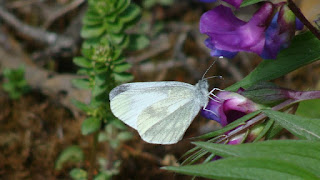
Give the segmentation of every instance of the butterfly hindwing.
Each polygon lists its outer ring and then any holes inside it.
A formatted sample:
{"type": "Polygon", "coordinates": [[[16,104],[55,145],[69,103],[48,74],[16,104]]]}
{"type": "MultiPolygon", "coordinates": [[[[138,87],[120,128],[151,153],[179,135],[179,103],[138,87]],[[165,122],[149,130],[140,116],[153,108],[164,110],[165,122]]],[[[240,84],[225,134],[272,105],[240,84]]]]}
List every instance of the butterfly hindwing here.
{"type": "Polygon", "coordinates": [[[178,82],[173,82],[169,81],[167,82],[152,82],[130,83],[124,84],[119,86],[115,88],[110,92],[109,97],[111,102],[110,104],[113,114],[125,123],[135,129],[137,129],[136,125],[138,116],[140,115],[143,110],[152,105],[164,99],[166,99],[171,95],[169,94],[175,93],[180,90],[185,91],[194,91],[194,86],[186,83],[178,82]]]}
{"type": "Polygon", "coordinates": [[[191,97],[182,99],[178,98],[170,98],[162,100],[148,107],[142,111],[138,118],[137,129],[139,133],[143,140],[150,143],[163,144],[172,144],[178,142],[183,136],[186,130],[189,126],[194,118],[198,113],[200,109],[200,105],[194,104],[198,102],[195,102],[191,97]],[[154,112],[158,112],[156,116],[154,116],[154,112]]]}

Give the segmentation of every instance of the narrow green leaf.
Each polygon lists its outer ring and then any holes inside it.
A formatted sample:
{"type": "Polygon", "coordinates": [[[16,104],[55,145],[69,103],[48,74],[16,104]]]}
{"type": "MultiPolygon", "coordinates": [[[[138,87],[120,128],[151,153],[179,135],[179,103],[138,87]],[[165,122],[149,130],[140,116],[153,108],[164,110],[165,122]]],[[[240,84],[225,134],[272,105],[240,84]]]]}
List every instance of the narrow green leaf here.
{"type": "Polygon", "coordinates": [[[126,35],[121,33],[117,34],[109,33],[108,35],[110,38],[111,42],[116,43],[114,44],[119,44],[123,41],[124,41],[126,35]]]}
{"type": "Polygon", "coordinates": [[[129,50],[140,50],[145,48],[149,45],[150,41],[147,37],[146,35],[136,34],[132,35],[130,35],[130,43],[128,47],[129,50]]]}
{"type": "Polygon", "coordinates": [[[259,64],[257,68],[250,73],[250,74],[240,81],[225,89],[231,91],[235,91],[241,87],[246,88],[258,82],[264,81],[268,81],[282,76],[300,67],[302,67],[315,61],[320,58],[320,42],[311,32],[308,32],[295,36],[290,47],[281,51],[278,56],[277,60],[265,60],[259,64]]]}
{"type": "Polygon", "coordinates": [[[127,48],[130,43],[130,39],[128,35],[126,35],[123,40],[124,41],[122,41],[117,45],[120,47],[124,49],[127,48]]]}
{"type": "Polygon", "coordinates": [[[78,88],[81,89],[89,89],[91,88],[90,83],[88,79],[72,79],[72,84],[78,88]]]}
{"type": "Polygon", "coordinates": [[[94,16],[90,14],[88,14],[88,11],[84,17],[83,17],[82,21],[83,25],[88,26],[101,26],[103,22],[103,18],[102,18],[98,16],[94,16]]]}
{"type": "Polygon", "coordinates": [[[275,137],[283,130],[283,128],[278,122],[274,122],[272,126],[268,132],[267,133],[265,137],[267,140],[273,139],[275,137]]]}
{"type": "Polygon", "coordinates": [[[140,7],[134,4],[130,4],[130,5],[125,11],[120,14],[120,22],[125,23],[127,23],[134,20],[140,16],[141,12],[140,7]]]}
{"type": "Polygon", "coordinates": [[[81,37],[87,39],[92,38],[96,38],[100,36],[104,33],[105,29],[105,27],[100,25],[96,25],[98,26],[83,26],[81,30],[81,37]]]}
{"type": "Polygon", "coordinates": [[[241,4],[240,8],[241,7],[244,7],[250,5],[255,4],[259,2],[266,1],[264,0],[244,0],[241,4]]]}
{"type": "Polygon", "coordinates": [[[109,174],[105,172],[101,172],[93,178],[95,179],[93,180],[111,180],[112,178],[112,173],[109,174]]]}
{"type": "Polygon", "coordinates": [[[85,112],[89,112],[93,110],[89,107],[90,106],[86,104],[75,99],[71,99],[71,101],[76,107],[85,112]]]}
{"type": "Polygon", "coordinates": [[[315,140],[320,140],[320,119],[314,119],[306,118],[298,116],[270,110],[263,110],[263,111],[268,117],[273,119],[286,129],[295,135],[299,137],[304,139],[315,140]]]}
{"type": "Polygon", "coordinates": [[[310,172],[304,169],[292,164],[278,160],[265,158],[249,157],[241,158],[237,157],[235,158],[228,158],[204,164],[176,167],[164,167],[163,169],[169,170],[184,174],[214,179],[249,179],[270,180],[271,176],[273,180],[294,179],[316,179],[320,178],[310,172]]]}
{"type": "Polygon", "coordinates": [[[99,130],[101,126],[101,122],[100,119],[94,117],[90,117],[86,119],[85,119],[83,123],[82,122],[81,131],[83,135],[87,135],[95,132],[99,130]]]}
{"type": "Polygon", "coordinates": [[[91,68],[92,66],[92,64],[90,60],[84,57],[75,57],[73,60],[73,62],[77,65],[81,67],[87,68],[91,68]]]}
{"type": "Polygon", "coordinates": [[[319,118],[320,116],[320,110],[319,112],[320,106],[320,99],[313,99],[311,100],[303,101],[299,103],[298,110],[297,108],[296,114],[304,117],[315,118],[319,118]]]}
{"type": "Polygon", "coordinates": [[[113,12],[109,14],[108,14],[106,18],[109,20],[107,21],[113,22],[114,22],[114,21],[118,16],[119,18],[119,14],[120,14],[126,10],[129,6],[130,4],[130,0],[119,0],[118,2],[117,0],[116,8],[114,9],[117,9],[113,12]]]}
{"type": "Polygon", "coordinates": [[[211,143],[203,142],[194,142],[198,147],[203,148],[208,151],[223,157],[259,157],[280,160],[297,166],[308,170],[314,174],[320,177],[320,142],[313,141],[293,140],[273,140],[255,143],[242,144],[238,145],[227,145],[211,143]]]}
{"type": "Polygon", "coordinates": [[[124,27],[124,24],[121,22],[117,21],[115,22],[107,22],[105,23],[105,27],[108,33],[121,34],[123,35],[122,31],[124,27]]]}
{"type": "Polygon", "coordinates": [[[71,178],[74,180],[87,180],[88,177],[86,176],[88,176],[86,171],[82,169],[78,168],[75,168],[71,170],[69,174],[70,174],[71,178]]]}
{"type": "Polygon", "coordinates": [[[55,169],[57,170],[61,170],[63,166],[66,162],[71,162],[75,163],[82,162],[84,159],[84,154],[82,150],[79,146],[73,145],[74,146],[70,146],[62,151],[58,157],[55,164],[55,169]]]}
{"type": "Polygon", "coordinates": [[[7,83],[3,83],[2,86],[2,87],[6,92],[10,92],[14,91],[15,88],[13,83],[5,82],[7,83]]]}
{"type": "Polygon", "coordinates": [[[274,120],[271,119],[269,120],[265,123],[265,126],[263,130],[259,134],[253,142],[256,142],[263,138],[267,133],[273,125],[274,124],[274,120]]]}
{"type": "Polygon", "coordinates": [[[106,94],[106,93],[108,89],[108,88],[107,84],[102,84],[104,85],[97,85],[93,87],[92,92],[92,96],[100,96],[102,94],[106,94]]]}
{"type": "Polygon", "coordinates": [[[129,82],[129,81],[133,80],[133,76],[131,74],[124,72],[120,73],[113,73],[115,80],[115,81],[120,82],[129,82]]]}
{"type": "Polygon", "coordinates": [[[116,8],[117,8],[117,13],[119,14],[126,10],[129,6],[131,2],[130,0],[120,0],[122,1],[118,1],[116,8]]]}
{"type": "Polygon", "coordinates": [[[113,64],[118,65],[116,64],[120,64],[124,62],[125,62],[125,58],[122,56],[120,57],[119,57],[112,62],[113,64]]]}
{"type": "Polygon", "coordinates": [[[262,111],[256,111],[254,112],[253,112],[244,116],[229,124],[223,128],[219,130],[215,131],[202,135],[198,137],[196,137],[196,139],[200,139],[211,138],[222,134],[237,127],[242,123],[252,118],[260,113],[262,111]]]}
{"type": "Polygon", "coordinates": [[[120,73],[126,71],[131,68],[132,65],[126,62],[120,64],[116,64],[113,70],[114,70],[114,72],[120,73]]]}

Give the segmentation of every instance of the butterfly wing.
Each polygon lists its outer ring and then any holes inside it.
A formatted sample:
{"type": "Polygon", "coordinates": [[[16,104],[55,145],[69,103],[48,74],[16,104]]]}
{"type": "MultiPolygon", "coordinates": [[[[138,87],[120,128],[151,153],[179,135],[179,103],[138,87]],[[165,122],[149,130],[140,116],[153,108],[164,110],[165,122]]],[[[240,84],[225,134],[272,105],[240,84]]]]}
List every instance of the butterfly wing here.
{"type": "Polygon", "coordinates": [[[194,95],[190,92],[184,91],[184,94],[179,94],[178,88],[174,90],[177,94],[162,100],[144,109],[138,117],[137,128],[140,135],[143,140],[150,143],[161,144],[172,144],[177,142],[181,140],[186,130],[190,125],[194,118],[198,113],[201,107],[197,100],[194,95]],[[177,97],[176,95],[184,95],[184,98],[177,97]]]}
{"type": "MultiPolygon", "coordinates": [[[[113,114],[125,123],[135,129],[137,129],[137,121],[138,117],[142,112],[144,110],[148,107],[160,101],[168,98],[173,96],[175,96],[171,94],[177,93],[179,94],[178,90],[184,91],[188,91],[189,93],[194,91],[194,86],[186,83],[178,82],[166,81],[168,82],[147,82],[129,83],[118,86],[111,91],[109,95],[111,111],[113,112],[113,114]]],[[[158,114],[154,114],[155,117],[158,114]]]]}

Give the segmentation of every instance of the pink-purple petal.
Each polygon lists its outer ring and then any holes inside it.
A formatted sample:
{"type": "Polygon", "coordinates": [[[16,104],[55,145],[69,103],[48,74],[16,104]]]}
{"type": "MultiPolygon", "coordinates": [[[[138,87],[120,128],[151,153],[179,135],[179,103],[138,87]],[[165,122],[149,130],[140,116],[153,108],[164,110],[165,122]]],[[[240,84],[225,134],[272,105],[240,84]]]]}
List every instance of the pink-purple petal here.
{"type": "Polygon", "coordinates": [[[217,50],[230,52],[235,53],[239,51],[245,51],[254,52],[260,54],[262,51],[265,43],[265,39],[264,32],[270,22],[273,11],[273,5],[270,3],[265,3],[254,15],[252,19],[247,23],[239,19],[235,16],[230,8],[221,5],[203,14],[200,20],[200,32],[208,35],[210,40],[211,46],[215,48],[211,50],[217,50]]]}

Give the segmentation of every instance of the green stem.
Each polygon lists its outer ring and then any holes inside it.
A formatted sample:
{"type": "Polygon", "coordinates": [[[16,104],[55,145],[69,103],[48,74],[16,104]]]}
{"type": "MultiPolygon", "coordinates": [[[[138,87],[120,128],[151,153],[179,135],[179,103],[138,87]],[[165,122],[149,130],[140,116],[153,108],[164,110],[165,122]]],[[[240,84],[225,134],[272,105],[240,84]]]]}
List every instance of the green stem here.
{"type": "Polygon", "coordinates": [[[98,138],[99,132],[95,132],[93,135],[93,143],[90,155],[90,165],[88,173],[88,179],[91,180],[93,179],[95,171],[96,155],[96,151],[98,142],[98,138]]]}
{"type": "Polygon", "coordinates": [[[320,34],[319,30],[312,25],[305,17],[301,12],[299,8],[298,8],[292,0],[287,0],[288,4],[288,6],[290,9],[295,15],[309,30],[320,40],[320,34]]]}

